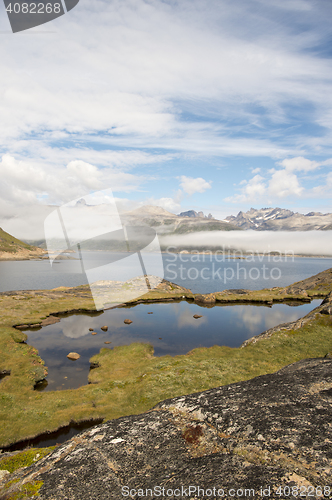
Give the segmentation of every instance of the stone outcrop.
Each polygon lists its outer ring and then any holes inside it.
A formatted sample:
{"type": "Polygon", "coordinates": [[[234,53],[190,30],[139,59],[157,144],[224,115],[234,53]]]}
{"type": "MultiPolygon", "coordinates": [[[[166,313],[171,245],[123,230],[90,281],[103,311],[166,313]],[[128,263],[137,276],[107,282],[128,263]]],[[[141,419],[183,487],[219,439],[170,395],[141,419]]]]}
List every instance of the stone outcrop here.
{"type": "Polygon", "coordinates": [[[246,381],[164,401],[147,413],[125,417],[104,423],[78,435],[60,446],[49,455],[30,467],[22,469],[3,479],[2,499],[10,498],[27,484],[39,484],[39,500],[101,500],[126,498],[131,490],[131,498],[186,498],[190,499],[219,498],[223,489],[225,498],[240,497],[232,490],[252,490],[246,496],[262,498],[261,488],[270,493],[269,498],[286,498],[277,494],[277,487],[301,488],[303,493],[314,492],[313,498],[318,498],[315,487],[331,487],[332,441],[332,359],[309,359],[292,364],[273,374],[265,375],[246,381]],[[198,488],[215,491],[215,495],[198,493],[198,488]]]}
{"type": "Polygon", "coordinates": [[[286,292],[291,294],[294,293],[300,293],[306,291],[314,291],[312,290],[324,292],[324,290],[328,289],[328,284],[331,283],[332,277],[332,269],[330,268],[299,282],[297,282],[285,288],[286,292]]]}

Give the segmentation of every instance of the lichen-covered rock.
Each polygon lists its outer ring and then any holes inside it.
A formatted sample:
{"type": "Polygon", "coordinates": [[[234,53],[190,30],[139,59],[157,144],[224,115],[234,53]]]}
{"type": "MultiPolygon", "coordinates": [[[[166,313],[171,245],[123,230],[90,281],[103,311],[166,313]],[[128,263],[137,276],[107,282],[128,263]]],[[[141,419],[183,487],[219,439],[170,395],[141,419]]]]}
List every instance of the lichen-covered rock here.
{"type": "Polygon", "coordinates": [[[6,470],[1,470],[0,468],[0,484],[8,475],[10,473],[6,470]]]}
{"type": "Polygon", "coordinates": [[[44,481],[38,493],[40,500],[61,500],[122,499],[131,494],[133,498],[179,498],[178,489],[181,498],[196,499],[211,496],[199,494],[196,488],[215,490],[218,499],[218,489],[224,491],[224,498],[234,497],[233,490],[254,489],[254,497],[262,498],[261,487],[270,493],[269,498],[280,499],[277,488],[286,486],[302,488],[303,492],[315,491],[311,497],[318,498],[315,488],[327,486],[332,493],[331,477],[332,455],[332,359],[309,359],[292,364],[275,373],[199,393],[163,401],[148,413],[125,417],[104,423],[78,435],[35,464],[11,475],[6,482],[13,481],[6,491],[14,493],[24,482],[44,481]]]}

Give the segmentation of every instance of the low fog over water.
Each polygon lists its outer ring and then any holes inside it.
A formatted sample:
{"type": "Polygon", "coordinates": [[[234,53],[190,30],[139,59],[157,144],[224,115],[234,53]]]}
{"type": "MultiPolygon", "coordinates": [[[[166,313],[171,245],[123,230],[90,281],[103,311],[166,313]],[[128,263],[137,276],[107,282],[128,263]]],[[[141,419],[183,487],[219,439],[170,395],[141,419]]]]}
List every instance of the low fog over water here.
{"type": "Polygon", "coordinates": [[[312,255],[332,255],[332,231],[296,231],[292,232],[286,231],[261,231],[247,230],[245,231],[209,231],[191,234],[166,236],[162,240],[164,245],[170,247],[199,249],[213,247],[218,247],[222,250],[235,249],[245,252],[263,253],[278,252],[285,254],[312,255]]]}

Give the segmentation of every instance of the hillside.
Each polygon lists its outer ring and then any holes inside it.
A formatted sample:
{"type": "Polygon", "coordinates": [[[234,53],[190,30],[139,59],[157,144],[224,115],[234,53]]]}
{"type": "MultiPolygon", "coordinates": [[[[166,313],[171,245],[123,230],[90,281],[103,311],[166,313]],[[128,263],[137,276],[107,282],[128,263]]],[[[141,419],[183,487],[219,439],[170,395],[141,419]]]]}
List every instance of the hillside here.
{"type": "Polygon", "coordinates": [[[35,258],[41,257],[44,253],[44,250],[30,245],[21,241],[0,228],[0,260],[17,260],[35,258]]]}
{"type": "Polygon", "coordinates": [[[323,214],[319,212],[312,212],[305,214],[295,213],[290,210],[279,208],[270,208],[255,209],[253,208],[246,212],[241,211],[235,216],[225,217],[227,222],[240,228],[245,230],[250,229],[262,231],[265,230],[280,231],[278,230],[295,231],[326,230],[332,230],[332,213],[323,214]]]}

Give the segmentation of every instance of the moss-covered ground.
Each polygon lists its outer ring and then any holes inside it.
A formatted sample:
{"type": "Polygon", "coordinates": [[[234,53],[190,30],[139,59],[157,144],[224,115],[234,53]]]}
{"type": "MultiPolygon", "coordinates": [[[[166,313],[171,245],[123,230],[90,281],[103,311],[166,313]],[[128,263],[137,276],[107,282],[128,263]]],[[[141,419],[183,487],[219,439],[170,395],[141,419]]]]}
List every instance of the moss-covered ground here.
{"type": "Polygon", "coordinates": [[[19,452],[16,453],[11,456],[0,458],[0,470],[6,470],[11,473],[23,467],[27,467],[46,456],[57,447],[54,446],[53,447],[39,448],[34,448],[19,452]]]}
{"type": "MultiPolygon", "coordinates": [[[[72,422],[97,418],[112,419],[120,416],[145,412],[163,399],[199,391],[273,372],[290,363],[306,358],[323,356],[332,350],[332,324],[330,316],[319,315],[309,323],[295,331],[281,330],[269,338],[239,349],[222,346],[195,349],[186,355],[154,357],[152,347],[144,344],[133,344],[112,349],[103,348],[92,360],[101,365],[90,373],[90,384],[77,389],[43,393],[34,391],[35,382],[44,376],[45,367],[36,350],[31,346],[20,342],[25,336],[12,325],[39,324],[50,314],[61,311],[93,310],[94,306],[88,287],[79,287],[74,289],[61,288],[57,290],[0,294],[0,370],[10,370],[11,374],[0,381],[0,447],[49,431],[53,431],[72,422]]],[[[277,289],[251,293],[261,300],[271,300],[282,297],[299,298],[299,292],[290,293],[277,289]]],[[[193,299],[193,295],[174,286],[172,291],[151,292],[146,299],[160,299],[174,297],[179,299],[184,296],[193,299]]],[[[314,293],[325,296],[332,287],[330,282],[324,291],[320,289],[314,293]]],[[[306,292],[310,297],[310,289],[306,292]]]]}

